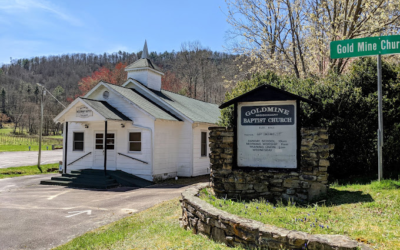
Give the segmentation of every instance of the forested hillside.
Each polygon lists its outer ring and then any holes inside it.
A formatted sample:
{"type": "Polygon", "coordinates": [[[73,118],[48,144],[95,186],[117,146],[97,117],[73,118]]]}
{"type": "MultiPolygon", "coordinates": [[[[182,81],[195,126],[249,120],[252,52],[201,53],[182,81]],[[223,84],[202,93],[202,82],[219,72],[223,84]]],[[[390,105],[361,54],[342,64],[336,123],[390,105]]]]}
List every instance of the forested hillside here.
{"type": "MultiPolygon", "coordinates": [[[[37,57],[26,59],[11,59],[10,64],[3,65],[0,70],[0,123],[10,121],[14,123],[15,132],[27,132],[33,134],[37,133],[39,114],[40,92],[36,83],[41,83],[59,100],[66,105],[77,97],[82,95],[101,79],[116,84],[121,84],[126,81],[125,66],[132,63],[140,58],[141,53],[132,53],[119,51],[118,53],[108,54],[88,54],[82,53],[37,57]]],[[[161,53],[151,52],[149,57],[165,74],[162,79],[163,89],[175,92],[201,100],[214,103],[221,103],[229,86],[226,82],[234,79],[236,72],[237,56],[229,54],[213,51],[204,47],[198,42],[183,43],[179,52],[167,52],[161,53]]],[[[60,125],[54,124],[52,119],[64,108],[49,95],[45,95],[44,135],[61,129],[60,125]]]]}

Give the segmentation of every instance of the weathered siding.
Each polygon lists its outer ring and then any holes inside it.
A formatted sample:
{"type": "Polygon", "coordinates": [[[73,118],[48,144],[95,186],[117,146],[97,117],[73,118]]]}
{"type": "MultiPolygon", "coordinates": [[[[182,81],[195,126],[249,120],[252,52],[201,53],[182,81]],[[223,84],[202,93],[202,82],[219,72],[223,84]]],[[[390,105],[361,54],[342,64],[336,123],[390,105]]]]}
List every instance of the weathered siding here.
{"type": "Polygon", "coordinates": [[[154,163],[153,176],[158,179],[163,179],[175,177],[177,175],[178,155],[178,148],[180,141],[180,132],[184,123],[182,122],[164,121],[160,120],[156,120],[155,126],[154,163]]]}
{"type": "MultiPolygon", "coordinates": [[[[132,122],[108,121],[108,133],[115,133],[115,150],[108,150],[107,159],[107,169],[112,170],[121,170],[148,180],[152,180],[152,168],[153,164],[152,153],[152,131],[154,131],[154,119],[150,116],[132,105],[127,101],[109,90],[110,95],[106,101],[132,120],[134,124],[132,122]],[[142,148],[141,152],[129,152],[129,132],[142,132],[142,148]],[[148,163],[148,164],[143,163],[118,154],[121,153],[139,159],[148,163]],[[147,128],[137,127],[140,126],[147,128]]],[[[95,114],[89,118],[77,118],[75,114],[75,108],[72,108],[66,116],[66,121],[82,121],[79,123],[69,122],[68,149],[68,162],[71,162],[87,153],[92,152],[92,154],[68,167],[68,173],[72,170],[88,168],[100,169],[104,169],[104,156],[101,151],[95,151],[95,132],[104,133],[104,121],[98,121],[105,119],[95,114]],[[84,147],[85,151],[72,151],[73,143],[73,131],[84,132],[85,145],[84,147]],[[86,120],[89,128],[83,128],[86,120]]],[[[98,100],[103,100],[103,92],[107,88],[101,87],[91,94],[88,98],[98,100]]]]}
{"type": "Polygon", "coordinates": [[[210,164],[209,153],[210,152],[209,147],[208,137],[209,137],[208,125],[199,125],[193,129],[193,171],[192,176],[204,175],[205,174],[209,173],[210,164]],[[206,132],[207,134],[207,151],[206,156],[201,156],[201,132],[206,132]]]}
{"type": "Polygon", "coordinates": [[[178,176],[184,177],[188,177],[192,176],[193,166],[193,159],[192,155],[193,149],[192,124],[188,122],[184,122],[183,126],[181,127],[179,140],[178,151],[178,167],[177,165],[178,176]]]}

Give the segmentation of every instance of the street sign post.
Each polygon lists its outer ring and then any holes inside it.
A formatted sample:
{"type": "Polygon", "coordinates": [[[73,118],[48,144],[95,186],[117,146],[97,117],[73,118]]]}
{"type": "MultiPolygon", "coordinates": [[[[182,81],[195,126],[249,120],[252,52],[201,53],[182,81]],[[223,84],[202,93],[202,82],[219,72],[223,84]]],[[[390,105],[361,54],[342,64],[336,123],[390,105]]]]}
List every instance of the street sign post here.
{"type": "Polygon", "coordinates": [[[381,55],[400,53],[400,35],[395,35],[391,36],[387,36],[371,37],[337,41],[330,42],[330,51],[331,59],[336,59],[353,57],[372,56],[377,55],[378,93],[378,129],[377,133],[378,137],[377,145],[378,155],[378,178],[379,182],[383,178],[382,164],[383,160],[382,156],[383,140],[383,126],[382,103],[382,74],[381,55]]]}

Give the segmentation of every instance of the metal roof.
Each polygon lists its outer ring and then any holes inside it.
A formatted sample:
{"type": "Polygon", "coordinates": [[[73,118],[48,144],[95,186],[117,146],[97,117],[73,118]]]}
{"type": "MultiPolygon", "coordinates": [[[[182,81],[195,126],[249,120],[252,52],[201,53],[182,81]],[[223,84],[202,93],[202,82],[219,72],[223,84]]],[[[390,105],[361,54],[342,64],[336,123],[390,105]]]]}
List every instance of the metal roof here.
{"type": "Polygon", "coordinates": [[[190,119],[195,122],[199,122],[215,124],[217,123],[220,115],[220,111],[218,105],[201,101],[194,99],[165,90],[157,91],[149,89],[161,99],[186,116],[190,119]]]}
{"type": "Polygon", "coordinates": [[[174,121],[181,121],[180,119],[161,107],[142,95],[132,89],[119,86],[107,83],[107,85],[120,94],[137,105],[137,106],[145,111],[157,119],[169,120],[174,121]]]}
{"type": "Polygon", "coordinates": [[[149,68],[157,71],[161,73],[162,73],[161,69],[153,63],[150,59],[146,58],[142,58],[129,65],[124,69],[126,70],[140,68],[149,68]]]}
{"type": "Polygon", "coordinates": [[[268,84],[264,84],[254,89],[235,98],[220,105],[219,108],[222,109],[227,107],[233,104],[241,101],[249,96],[253,95],[259,91],[267,90],[277,91],[273,93],[280,93],[280,94],[285,96],[290,97],[290,99],[298,100],[306,102],[310,104],[317,105],[319,105],[319,103],[312,101],[297,95],[291,93],[280,89],[275,87],[268,84]]]}
{"type": "Polygon", "coordinates": [[[90,99],[79,97],[84,102],[89,105],[89,106],[95,110],[107,120],[132,121],[131,120],[123,114],[108,103],[106,101],[102,101],[90,99]]]}

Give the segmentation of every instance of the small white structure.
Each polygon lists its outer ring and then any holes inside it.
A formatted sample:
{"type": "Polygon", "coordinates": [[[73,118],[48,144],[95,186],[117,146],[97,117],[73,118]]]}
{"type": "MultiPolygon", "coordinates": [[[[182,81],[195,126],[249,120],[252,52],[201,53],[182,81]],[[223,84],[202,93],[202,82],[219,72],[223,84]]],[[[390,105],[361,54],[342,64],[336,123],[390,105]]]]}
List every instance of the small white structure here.
{"type": "Polygon", "coordinates": [[[158,179],[172,178],[176,176],[188,177],[201,175],[209,173],[210,169],[208,133],[208,127],[215,126],[221,112],[217,105],[200,101],[167,91],[161,89],[161,77],[163,73],[148,58],[147,44],[145,44],[141,59],[126,67],[128,74],[128,79],[122,86],[118,86],[104,82],[100,82],[89,92],[83,97],[78,97],[53,120],[64,124],[64,171],[68,172],[72,170],[89,169],[120,170],[151,181],[158,179]]]}

